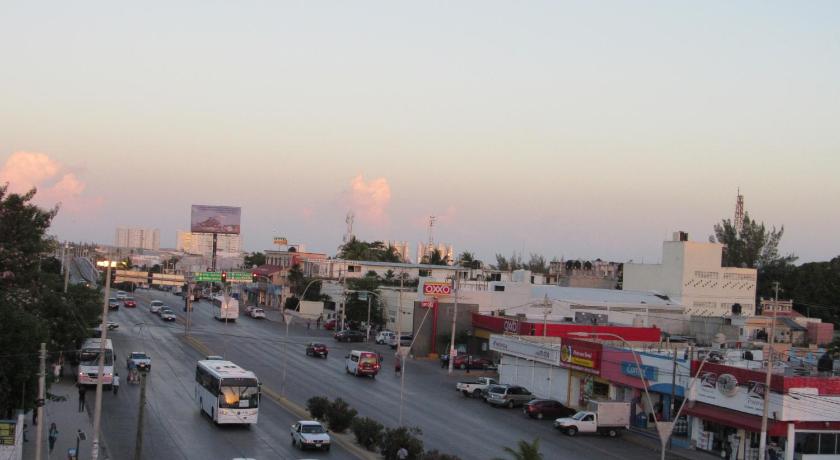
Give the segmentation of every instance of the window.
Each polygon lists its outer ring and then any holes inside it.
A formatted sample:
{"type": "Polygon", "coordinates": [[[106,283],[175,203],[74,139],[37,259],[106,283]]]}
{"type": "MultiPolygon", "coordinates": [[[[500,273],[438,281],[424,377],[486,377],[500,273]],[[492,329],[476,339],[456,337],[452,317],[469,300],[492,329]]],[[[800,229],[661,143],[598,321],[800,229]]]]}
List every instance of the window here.
{"type": "Polygon", "coordinates": [[[708,271],[695,271],[693,275],[697,278],[710,280],[714,280],[718,279],[719,275],[718,272],[708,271]]]}
{"type": "Polygon", "coordinates": [[[594,416],[591,414],[589,414],[584,417],[583,421],[587,422],[591,422],[594,421],[594,416]]]}
{"type": "Polygon", "coordinates": [[[834,455],[840,452],[837,445],[838,439],[838,433],[801,432],[797,432],[795,436],[795,452],[798,454],[811,454],[834,455]]]}
{"type": "Polygon", "coordinates": [[[497,285],[494,286],[494,291],[501,292],[505,291],[505,286],[497,285]]]}
{"type": "Polygon", "coordinates": [[[423,277],[430,277],[431,275],[431,270],[429,269],[422,269],[418,270],[418,276],[423,277]]]}
{"type": "Polygon", "coordinates": [[[837,449],[836,445],[837,441],[837,435],[834,433],[824,433],[820,434],[819,449],[819,454],[833,454],[837,453],[837,449]]]}

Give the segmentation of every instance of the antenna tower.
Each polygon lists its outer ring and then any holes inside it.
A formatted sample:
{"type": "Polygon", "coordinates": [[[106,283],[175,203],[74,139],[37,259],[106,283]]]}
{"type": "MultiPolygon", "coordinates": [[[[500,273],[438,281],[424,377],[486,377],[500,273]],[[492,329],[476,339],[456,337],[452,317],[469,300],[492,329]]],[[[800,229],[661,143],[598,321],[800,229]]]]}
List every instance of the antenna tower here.
{"type": "Polygon", "coordinates": [[[343,238],[343,241],[345,244],[351,241],[354,237],[353,231],[354,217],[354,213],[351,211],[349,211],[346,216],[345,220],[346,224],[346,232],[343,238]]]}
{"type": "Polygon", "coordinates": [[[734,220],[733,224],[737,233],[739,234],[743,231],[744,215],[744,197],[740,192],[740,188],[738,188],[736,202],[734,220]]]}
{"type": "Polygon", "coordinates": [[[426,254],[430,259],[434,251],[433,227],[434,227],[436,220],[436,216],[429,216],[428,231],[428,244],[426,248],[426,254]]]}

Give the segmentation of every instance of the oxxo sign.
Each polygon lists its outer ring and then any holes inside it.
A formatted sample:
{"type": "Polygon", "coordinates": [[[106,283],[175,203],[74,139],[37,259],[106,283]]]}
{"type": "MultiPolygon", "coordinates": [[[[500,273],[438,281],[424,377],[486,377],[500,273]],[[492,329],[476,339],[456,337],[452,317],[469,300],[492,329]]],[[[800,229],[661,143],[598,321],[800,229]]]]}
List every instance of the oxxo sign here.
{"type": "Polygon", "coordinates": [[[445,282],[424,282],[423,293],[426,295],[436,297],[443,297],[450,296],[452,292],[452,288],[449,283],[445,282]]]}

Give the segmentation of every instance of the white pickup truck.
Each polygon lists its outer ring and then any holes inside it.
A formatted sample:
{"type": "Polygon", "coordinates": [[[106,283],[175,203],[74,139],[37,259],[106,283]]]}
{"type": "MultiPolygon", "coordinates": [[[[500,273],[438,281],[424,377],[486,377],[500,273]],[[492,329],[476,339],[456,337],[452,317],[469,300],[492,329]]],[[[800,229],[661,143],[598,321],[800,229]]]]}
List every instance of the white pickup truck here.
{"type": "Polygon", "coordinates": [[[461,382],[456,383],[456,391],[460,391],[465,397],[481,397],[490,385],[494,385],[498,383],[495,379],[487,377],[480,377],[474,380],[461,382]]]}
{"type": "Polygon", "coordinates": [[[564,431],[570,436],[574,436],[578,433],[599,433],[606,436],[614,437],[618,435],[621,430],[629,429],[630,413],[630,403],[618,401],[590,401],[588,410],[580,411],[568,418],[559,418],[555,420],[554,425],[557,430],[564,431]]]}

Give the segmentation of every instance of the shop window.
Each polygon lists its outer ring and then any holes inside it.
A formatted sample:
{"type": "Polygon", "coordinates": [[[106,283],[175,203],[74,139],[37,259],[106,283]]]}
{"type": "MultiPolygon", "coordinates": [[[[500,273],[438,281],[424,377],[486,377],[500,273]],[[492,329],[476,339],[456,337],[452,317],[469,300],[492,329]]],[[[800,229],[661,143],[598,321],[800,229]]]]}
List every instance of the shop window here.
{"type": "Polygon", "coordinates": [[[824,433],[820,434],[819,449],[819,454],[833,454],[837,453],[837,435],[834,433],[824,433]]]}
{"type": "Polygon", "coordinates": [[[605,383],[601,383],[594,380],[592,387],[592,393],[595,398],[600,398],[609,399],[609,384],[605,383]]]}
{"type": "Polygon", "coordinates": [[[802,433],[796,433],[795,438],[795,452],[801,454],[817,454],[819,451],[819,441],[820,433],[802,433]]]}

